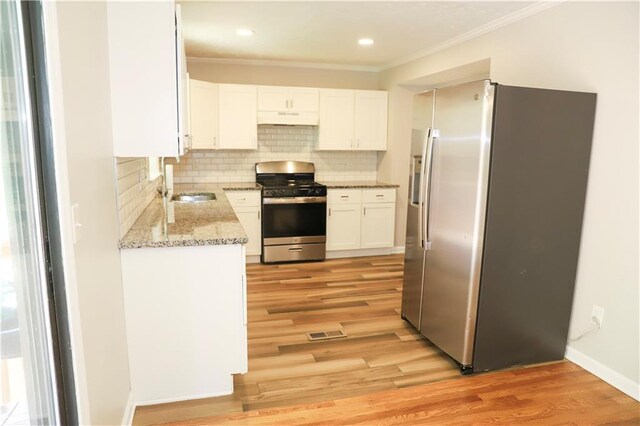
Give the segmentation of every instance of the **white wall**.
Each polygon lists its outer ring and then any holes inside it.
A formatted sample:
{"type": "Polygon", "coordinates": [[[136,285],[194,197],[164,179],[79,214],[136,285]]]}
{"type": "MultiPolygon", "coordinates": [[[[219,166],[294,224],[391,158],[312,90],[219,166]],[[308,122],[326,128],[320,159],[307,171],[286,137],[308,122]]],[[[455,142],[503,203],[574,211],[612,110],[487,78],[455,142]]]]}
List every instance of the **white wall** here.
{"type": "Polygon", "coordinates": [[[504,84],[594,92],[598,94],[595,129],[572,320],[570,334],[576,336],[589,329],[592,305],[596,304],[606,308],[602,330],[570,345],[571,350],[585,356],[586,362],[598,366],[604,375],[615,378],[637,394],[637,385],[640,380],[639,328],[638,219],[639,190],[638,179],[639,137],[639,56],[638,3],[588,2],[567,2],[475,39],[381,73],[381,87],[390,91],[389,151],[380,156],[379,179],[402,184],[399,194],[406,198],[400,200],[397,215],[396,245],[404,245],[404,223],[406,219],[406,201],[412,93],[399,85],[470,63],[490,59],[491,80],[504,84]]]}
{"type": "Polygon", "coordinates": [[[81,238],[75,246],[74,261],[82,335],[85,372],[91,424],[120,424],[127,406],[130,390],[129,372],[119,251],[114,164],[111,130],[110,93],[107,47],[106,6],[104,2],[63,2],[56,4],[58,25],[60,72],[62,83],[65,140],[56,142],[66,144],[70,202],[80,204],[81,238]]]}

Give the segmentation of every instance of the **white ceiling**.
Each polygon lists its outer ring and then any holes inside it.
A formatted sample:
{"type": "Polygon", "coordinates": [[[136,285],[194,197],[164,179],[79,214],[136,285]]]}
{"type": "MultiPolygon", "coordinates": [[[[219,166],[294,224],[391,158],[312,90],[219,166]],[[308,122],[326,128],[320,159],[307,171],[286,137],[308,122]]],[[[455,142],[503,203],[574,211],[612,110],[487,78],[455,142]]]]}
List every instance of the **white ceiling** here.
{"type": "Polygon", "coordinates": [[[404,62],[456,39],[466,38],[498,24],[509,22],[539,6],[540,2],[504,1],[434,1],[340,2],[324,1],[272,2],[268,1],[250,2],[228,2],[181,0],[187,56],[194,57],[297,62],[381,68],[404,62]],[[256,32],[252,37],[240,37],[234,32],[238,28],[251,28],[256,32]],[[368,47],[358,46],[357,40],[363,37],[373,38],[376,44],[368,47]]]}

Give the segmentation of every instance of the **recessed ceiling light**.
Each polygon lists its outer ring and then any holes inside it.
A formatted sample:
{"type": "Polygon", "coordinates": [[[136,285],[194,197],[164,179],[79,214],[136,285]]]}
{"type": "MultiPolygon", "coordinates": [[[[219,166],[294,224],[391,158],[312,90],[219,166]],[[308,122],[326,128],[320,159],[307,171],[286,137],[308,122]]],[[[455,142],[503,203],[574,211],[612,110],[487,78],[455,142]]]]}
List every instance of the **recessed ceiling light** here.
{"type": "Polygon", "coordinates": [[[360,45],[367,46],[372,45],[374,44],[374,40],[369,38],[363,38],[358,40],[358,44],[360,45]]]}
{"type": "Polygon", "coordinates": [[[246,28],[240,28],[236,30],[236,34],[240,36],[250,36],[254,34],[255,32],[254,30],[246,28]]]}

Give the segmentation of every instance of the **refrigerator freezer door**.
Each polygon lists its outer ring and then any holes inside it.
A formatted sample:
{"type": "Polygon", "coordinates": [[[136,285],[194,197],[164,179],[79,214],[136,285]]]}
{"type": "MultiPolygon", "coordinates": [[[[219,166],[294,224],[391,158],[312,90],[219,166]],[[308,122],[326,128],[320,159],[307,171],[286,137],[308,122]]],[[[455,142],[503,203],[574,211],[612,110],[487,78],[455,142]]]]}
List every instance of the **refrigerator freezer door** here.
{"type": "Polygon", "coordinates": [[[424,225],[423,221],[422,206],[424,199],[424,181],[423,176],[425,167],[424,160],[426,154],[428,130],[432,126],[433,114],[433,92],[423,93],[414,97],[414,109],[411,151],[409,161],[409,193],[406,236],[402,304],[402,316],[419,330],[420,324],[422,297],[423,269],[425,252],[422,246],[422,238],[424,225]]]}
{"type": "Polygon", "coordinates": [[[472,364],[473,349],[484,232],[490,153],[494,87],[486,80],[438,90],[436,94],[434,128],[439,130],[439,137],[434,138],[429,197],[424,212],[430,248],[425,257],[423,302],[421,324],[421,333],[461,364],[467,366],[472,364]]]}

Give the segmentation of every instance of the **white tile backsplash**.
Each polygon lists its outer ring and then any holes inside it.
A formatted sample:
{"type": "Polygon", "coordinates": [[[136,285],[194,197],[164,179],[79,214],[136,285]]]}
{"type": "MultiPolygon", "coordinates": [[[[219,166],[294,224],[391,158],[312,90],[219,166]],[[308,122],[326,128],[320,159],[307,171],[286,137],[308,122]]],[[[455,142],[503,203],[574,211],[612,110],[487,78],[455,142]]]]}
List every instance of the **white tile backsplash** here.
{"type": "Polygon", "coordinates": [[[174,183],[209,182],[248,182],[255,181],[255,162],[290,160],[313,162],[316,167],[316,181],[342,181],[346,180],[365,181],[377,180],[377,153],[370,151],[314,151],[317,138],[317,126],[290,126],[260,125],[258,129],[258,149],[250,151],[226,151],[204,150],[192,151],[181,158],[180,163],[167,159],[167,164],[174,164],[174,183]]]}
{"type": "Polygon", "coordinates": [[[161,185],[161,179],[160,177],[152,181],[148,180],[148,158],[116,158],[117,199],[120,239],[125,235],[144,210],[155,196],[157,192],[157,188],[161,185]]]}

